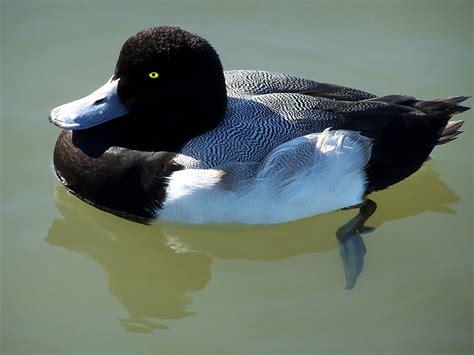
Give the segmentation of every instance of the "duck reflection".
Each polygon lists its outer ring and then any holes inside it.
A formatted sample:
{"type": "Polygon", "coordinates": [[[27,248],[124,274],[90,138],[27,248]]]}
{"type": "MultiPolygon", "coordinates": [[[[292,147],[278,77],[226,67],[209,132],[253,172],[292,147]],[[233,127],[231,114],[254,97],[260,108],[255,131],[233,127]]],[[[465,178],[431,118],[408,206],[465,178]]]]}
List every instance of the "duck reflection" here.
{"type": "Polygon", "coordinates": [[[120,321],[128,331],[149,333],[156,329],[166,329],[165,320],[182,318],[194,314],[186,310],[191,302],[190,293],[204,288],[211,278],[210,265],[213,258],[259,260],[278,260],[305,253],[317,253],[340,247],[347,284],[345,288],[352,288],[362,268],[365,248],[361,233],[372,229],[364,226],[366,218],[371,226],[376,227],[387,221],[415,215],[428,210],[442,212],[454,212],[446,205],[459,201],[458,197],[439,179],[439,175],[427,164],[423,169],[409,179],[387,190],[375,194],[372,198],[378,202],[379,210],[369,218],[376,209],[370,203],[361,207],[358,214],[353,210],[340,211],[280,225],[262,226],[232,226],[226,225],[204,226],[181,225],[162,222],[152,226],[143,225],[125,220],[93,208],[71,195],[59,184],[55,189],[56,205],[65,219],[55,219],[46,239],[49,244],[59,246],[78,253],[99,263],[108,274],[109,292],[118,298],[130,317],[120,321]]]}
{"type": "Polygon", "coordinates": [[[50,244],[59,246],[78,253],[99,263],[108,272],[109,292],[118,298],[129,314],[129,318],[120,320],[127,330],[139,332],[149,332],[153,329],[163,329],[168,327],[149,319],[173,319],[180,318],[193,314],[185,310],[190,301],[188,293],[202,288],[209,282],[211,257],[198,253],[181,254],[166,246],[166,240],[159,229],[126,221],[104,213],[95,211],[91,206],[84,204],[71,195],[61,186],[56,186],[55,191],[56,205],[66,219],[55,219],[45,240],[50,244]]]}

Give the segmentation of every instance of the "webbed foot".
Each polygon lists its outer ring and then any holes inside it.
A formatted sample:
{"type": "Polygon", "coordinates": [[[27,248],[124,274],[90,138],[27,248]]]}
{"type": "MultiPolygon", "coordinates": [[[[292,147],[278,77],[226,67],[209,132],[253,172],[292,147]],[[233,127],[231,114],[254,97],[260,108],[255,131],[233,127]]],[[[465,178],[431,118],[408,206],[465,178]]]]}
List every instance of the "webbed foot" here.
{"type": "Polygon", "coordinates": [[[339,247],[340,253],[343,263],[346,281],[346,289],[350,289],[354,288],[357,278],[363,269],[364,261],[364,257],[366,253],[366,248],[363,240],[360,234],[368,233],[374,230],[375,228],[363,226],[367,219],[375,213],[377,206],[373,200],[368,199],[358,206],[359,213],[336,231],[337,238],[340,244],[339,247]]]}

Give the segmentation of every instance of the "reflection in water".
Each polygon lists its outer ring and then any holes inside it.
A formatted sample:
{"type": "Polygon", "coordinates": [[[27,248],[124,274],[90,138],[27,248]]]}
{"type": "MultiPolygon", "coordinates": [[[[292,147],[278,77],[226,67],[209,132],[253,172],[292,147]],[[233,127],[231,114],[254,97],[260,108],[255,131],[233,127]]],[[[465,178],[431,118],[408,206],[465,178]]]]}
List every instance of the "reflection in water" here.
{"type": "Polygon", "coordinates": [[[108,273],[110,293],[118,297],[131,318],[120,320],[129,331],[147,332],[154,328],[159,329],[168,327],[146,319],[172,319],[181,318],[191,314],[185,310],[190,301],[187,292],[202,289],[210,279],[209,269],[211,258],[200,253],[180,254],[165,245],[166,241],[159,228],[153,228],[121,220],[101,212],[96,215],[94,209],[87,205],[76,207],[79,202],[60,185],[56,189],[56,203],[66,220],[54,220],[46,241],[51,244],[57,245],[79,253],[101,264],[108,273]]]}
{"type": "MultiPolygon", "coordinates": [[[[186,310],[191,301],[189,293],[204,288],[211,278],[210,265],[213,258],[259,260],[277,260],[305,253],[315,253],[337,248],[336,231],[356,214],[354,210],[340,211],[281,225],[267,226],[231,226],[227,225],[207,226],[180,225],[162,222],[153,226],[147,226],[124,220],[96,209],[80,201],[58,185],[55,190],[56,204],[65,219],[57,219],[53,222],[46,240],[49,244],[56,245],[81,254],[103,266],[108,274],[110,293],[117,297],[130,316],[121,320],[128,331],[145,332],[167,328],[160,320],[181,318],[193,314],[186,310]]],[[[374,194],[372,198],[377,201],[379,208],[367,223],[376,227],[387,221],[415,215],[426,211],[453,212],[445,205],[459,201],[458,197],[440,180],[428,163],[422,170],[407,180],[385,191],[374,194]]],[[[344,263],[354,263],[350,272],[362,267],[360,259],[349,259],[358,254],[363,258],[365,247],[358,233],[356,238],[351,238],[351,243],[340,249],[344,263]],[[343,253],[353,249],[356,253],[344,258],[343,253]]]]}
{"type": "Polygon", "coordinates": [[[417,215],[426,211],[430,211],[444,213],[454,213],[456,212],[447,206],[460,201],[459,197],[441,180],[439,174],[431,168],[432,162],[426,162],[422,169],[404,181],[386,190],[375,193],[370,197],[378,202],[379,209],[369,221],[371,225],[377,227],[388,220],[395,220],[417,215]]]}

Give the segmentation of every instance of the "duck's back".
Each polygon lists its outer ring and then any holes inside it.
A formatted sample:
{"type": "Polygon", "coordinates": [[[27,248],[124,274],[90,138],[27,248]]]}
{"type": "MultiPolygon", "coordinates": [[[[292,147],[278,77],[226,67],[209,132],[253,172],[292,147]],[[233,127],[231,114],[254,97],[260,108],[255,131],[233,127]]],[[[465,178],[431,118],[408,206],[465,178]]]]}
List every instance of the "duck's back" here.
{"type": "Polygon", "coordinates": [[[179,161],[188,167],[199,168],[208,168],[236,162],[260,162],[272,150],[283,143],[304,135],[322,131],[327,128],[340,129],[338,117],[334,111],[344,103],[335,99],[343,99],[349,101],[370,98],[374,96],[358,90],[311,81],[282,74],[259,71],[230,71],[225,72],[228,95],[228,102],[226,114],[222,123],[214,129],[189,141],[183,148],[181,152],[185,158],[179,161]]]}

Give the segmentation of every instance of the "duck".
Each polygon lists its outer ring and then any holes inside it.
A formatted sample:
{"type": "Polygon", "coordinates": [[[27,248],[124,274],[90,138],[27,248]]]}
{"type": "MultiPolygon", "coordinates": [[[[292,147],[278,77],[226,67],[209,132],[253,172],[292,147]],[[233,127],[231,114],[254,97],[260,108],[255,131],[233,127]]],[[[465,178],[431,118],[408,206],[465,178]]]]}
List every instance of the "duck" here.
{"type": "Polygon", "coordinates": [[[55,174],[69,192],[98,208],[122,217],[148,222],[159,220],[197,224],[218,223],[267,224],[283,223],[362,204],[372,192],[385,189],[407,178],[421,167],[436,146],[450,142],[457,138],[464,120],[450,121],[452,116],[470,109],[459,104],[469,98],[461,95],[424,101],[408,95],[378,96],[361,90],[262,70],[224,70],[217,52],[207,40],[196,34],[176,26],[162,25],[139,31],[124,42],[112,76],[103,86],[87,96],[52,109],[48,121],[62,129],[54,147],[53,162],[55,174]]]}

